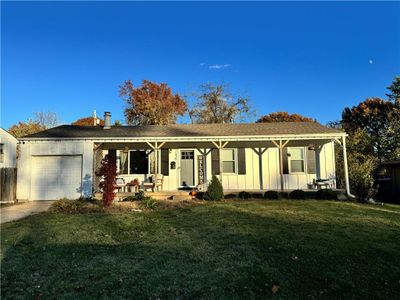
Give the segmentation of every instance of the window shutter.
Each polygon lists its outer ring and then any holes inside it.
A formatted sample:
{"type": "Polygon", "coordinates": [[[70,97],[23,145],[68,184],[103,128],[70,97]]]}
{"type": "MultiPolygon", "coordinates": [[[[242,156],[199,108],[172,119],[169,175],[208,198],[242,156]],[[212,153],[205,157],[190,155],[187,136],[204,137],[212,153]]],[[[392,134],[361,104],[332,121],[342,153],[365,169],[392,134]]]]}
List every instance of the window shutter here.
{"type": "Polygon", "coordinates": [[[161,149],[161,174],[168,176],[169,174],[169,149],[161,149]]]}
{"type": "Polygon", "coordinates": [[[212,175],[219,175],[219,150],[217,149],[212,149],[211,153],[212,165],[212,175]]]}
{"type": "Polygon", "coordinates": [[[313,150],[307,149],[307,173],[310,174],[316,174],[316,154],[315,150],[313,150]]]}
{"type": "Polygon", "coordinates": [[[288,154],[288,148],[284,147],[282,150],[283,166],[283,172],[281,173],[285,174],[289,174],[288,157],[287,152],[288,154]]]}
{"type": "Polygon", "coordinates": [[[238,174],[241,175],[245,175],[246,173],[246,161],[245,148],[239,148],[237,149],[238,155],[237,154],[238,160],[238,174]]]}
{"type": "Polygon", "coordinates": [[[109,149],[108,151],[108,155],[110,162],[111,160],[115,162],[116,162],[116,159],[117,155],[116,150],[112,149],[109,149]]]}

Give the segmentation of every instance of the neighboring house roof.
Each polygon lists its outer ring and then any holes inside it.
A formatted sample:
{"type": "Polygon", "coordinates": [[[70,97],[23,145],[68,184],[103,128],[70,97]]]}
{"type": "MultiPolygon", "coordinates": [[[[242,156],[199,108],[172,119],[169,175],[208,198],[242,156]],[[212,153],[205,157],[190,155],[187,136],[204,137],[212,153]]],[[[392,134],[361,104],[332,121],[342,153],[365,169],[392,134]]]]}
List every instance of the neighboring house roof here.
{"type": "Polygon", "coordinates": [[[11,134],[7,131],[1,127],[0,128],[0,136],[2,137],[6,137],[10,140],[11,140],[16,143],[18,142],[18,139],[16,138],[11,134]]]}
{"type": "Polygon", "coordinates": [[[390,165],[394,166],[399,165],[400,167],[400,159],[396,160],[388,161],[382,163],[382,165],[390,165]]]}
{"type": "Polygon", "coordinates": [[[23,137],[23,139],[60,139],[81,138],[85,139],[130,138],[174,138],[197,137],[247,137],[251,136],[258,137],[264,136],[311,135],[315,135],[344,136],[344,132],[312,122],[281,122],[277,123],[260,123],[238,124],[188,124],[166,125],[132,126],[114,126],[110,129],[103,129],[103,127],[63,125],[23,137]]]}

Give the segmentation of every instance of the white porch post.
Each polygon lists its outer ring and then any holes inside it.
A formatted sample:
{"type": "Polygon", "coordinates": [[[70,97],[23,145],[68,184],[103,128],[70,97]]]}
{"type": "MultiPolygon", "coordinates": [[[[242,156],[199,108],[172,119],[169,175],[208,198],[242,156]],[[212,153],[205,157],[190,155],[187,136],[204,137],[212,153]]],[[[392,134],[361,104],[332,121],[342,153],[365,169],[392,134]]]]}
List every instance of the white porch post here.
{"type": "Polygon", "coordinates": [[[207,157],[212,150],[212,148],[211,147],[208,151],[207,148],[201,149],[202,148],[197,148],[197,149],[201,155],[202,155],[204,160],[203,164],[204,176],[203,180],[204,180],[203,184],[206,184],[207,182],[207,177],[208,179],[207,172],[207,157]]]}
{"type": "Polygon", "coordinates": [[[284,190],[283,170],[283,148],[287,145],[290,140],[286,140],[283,144],[283,141],[281,140],[279,140],[279,145],[276,141],[272,140],[272,141],[277,148],[278,146],[279,152],[279,162],[280,176],[281,186],[281,190],[284,190]]]}
{"type": "Polygon", "coordinates": [[[349,176],[348,171],[347,153],[346,146],[346,137],[344,136],[343,135],[342,139],[343,157],[344,167],[345,183],[347,196],[348,194],[350,197],[354,197],[350,192],[349,176]]]}
{"type": "Polygon", "coordinates": [[[158,169],[158,142],[155,142],[154,148],[155,156],[155,179],[154,177],[155,182],[157,181],[158,169]]]}
{"type": "Polygon", "coordinates": [[[157,177],[159,170],[159,162],[158,164],[159,158],[159,149],[167,142],[161,142],[160,144],[157,142],[154,143],[154,146],[152,143],[148,142],[145,142],[153,149],[155,157],[154,158],[154,173],[155,181],[157,181],[157,177]]]}
{"type": "Polygon", "coordinates": [[[252,148],[253,151],[258,155],[259,161],[259,180],[260,190],[262,190],[264,189],[263,184],[263,164],[262,159],[263,155],[267,150],[268,149],[267,147],[263,149],[260,146],[257,150],[257,148],[252,148]]]}
{"type": "Polygon", "coordinates": [[[222,151],[226,146],[229,142],[227,140],[223,145],[221,140],[219,140],[218,143],[217,143],[213,141],[212,142],[216,147],[219,151],[219,179],[222,185],[223,170],[222,157],[222,151]]]}
{"type": "Polygon", "coordinates": [[[219,144],[219,175],[221,184],[222,184],[223,176],[222,177],[223,173],[222,154],[222,142],[220,139],[219,144]]]}
{"type": "Polygon", "coordinates": [[[280,167],[281,190],[284,190],[283,173],[283,153],[282,140],[280,140],[279,143],[279,151],[280,167]]]}

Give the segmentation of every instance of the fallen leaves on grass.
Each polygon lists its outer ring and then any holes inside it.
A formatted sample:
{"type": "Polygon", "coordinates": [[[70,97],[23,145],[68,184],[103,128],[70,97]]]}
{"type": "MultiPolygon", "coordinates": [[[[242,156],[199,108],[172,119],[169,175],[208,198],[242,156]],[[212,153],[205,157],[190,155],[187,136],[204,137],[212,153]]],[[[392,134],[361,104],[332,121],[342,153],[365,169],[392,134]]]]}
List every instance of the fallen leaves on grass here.
{"type": "Polygon", "coordinates": [[[271,290],[273,294],[277,294],[278,293],[280,289],[280,285],[276,284],[274,284],[273,283],[272,288],[271,290]]]}

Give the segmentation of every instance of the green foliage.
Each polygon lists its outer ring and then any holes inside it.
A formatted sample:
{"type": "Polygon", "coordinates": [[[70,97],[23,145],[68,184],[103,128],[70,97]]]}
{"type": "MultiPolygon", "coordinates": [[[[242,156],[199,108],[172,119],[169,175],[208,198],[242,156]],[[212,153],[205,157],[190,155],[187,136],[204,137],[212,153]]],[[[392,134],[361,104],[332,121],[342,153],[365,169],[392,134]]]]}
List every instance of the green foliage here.
{"type": "Polygon", "coordinates": [[[262,199],[263,198],[263,194],[261,193],[252,193],[251,196],[251,198],[256,199],[262,199]]]}
{"type": "Polygon", "coordinates": [[[354,153],[348,156],[349,168],[349,176],[351,191],[357,198],[357,200],[362,202],[368,200],[376,195],[377,191],[374,185],[374,173],[377,168],[378,160],[372,156],[368,156],[360,154],[354,153]]]}
{"type": "Polygon", "coordinates": [[[400,76],[396,76],[393,80],[391,85],[388,87],[387,88],[389,91],[390,92],[385,95],[388,97],[388,100],[394,103],[399,106],[400,106],[400,76]]]}
{"type": "MultiPolygon", "coordinates": [[[[378,160],[371,149],[372,142],[370,137],[365,130],[357,129],[352,134],[347,140],[347,155],[349,176],[350,188],[351,192],[356,196],[359,201],[364,201],[372,197],[376,194],[376,190],[374,187],[374,176],[376,173],[378,164],[378,160]]],[[[343,153],[341,147],[335,147],[336,167],[336,177],[337,187],[344,189],[345,187],[344,169],[343,160],[343,153]]]]}
{"type": "Polygon", "coordinates": [[[337,196],[335,192],[331,189],[319,189],[315,194],[315,198],[321,200],[336,200],[337,198],[337,196]]]}
{"type": "Polygon", "coordinates": [[[241,200],[251,199],[249,198],[251,198],[251,194],[250,193],[245,191],[241,191],[238,195],[241,200]]]}
{"type": "Polygon", "coordinates": [[[276,191],[266,191],[264,195],[265,200],[266,199],[273,200],[278,200],[279,198],[279,193],[276,191]]]}
{"type": "Polygon", "coordinates": [[[145,197],[141,202],[140,204],[142,208],[143,207],[147,209],[155,209],[157,206],[157,201],[151,197],[145,197]]]}
{"type": "Polygon", "coordinates": [[[259,120],[258,118],[257,123],[265,123],[284,122],[316,122],[316,120],[312,118],[306,117],[299,114],[290,114],[287,112],[275,112],[262,116],[259,120]]]}
{"type": "Polygon", "coordinates": [[[143,201],[147,199],[149,197],[145,196],[144,191],[139,191],[139,192],[132,196],[129,196],[123,199],[123,201],[143,201]]]}
{"type": "Polygon", "coordinates": [[[197,192],[195,196],[196,196],[196,199],[203,200],[204,200],[204,195],[205,197],[206,192],[202,192],[200,191],[198,192],[197,192]]]}
{"type": "Polygon", "coordinates": [[[224,198],[223,189],[221,182],[218,179],[214,174],[212,178],[212,179],[207,189],[207,192],[208,200],[216,201],[221,200],[224,198]]]}
{"type": "Polygon", "coordinates": [[[304,191],[302,190],[296,189],[298,190],[294,190],[289,193],[289,199],[302,200],[306,198],[306,195],[304,191]]]}
{"type": "Polygon", "coordinates": [[[349,140],[355,135],[357,131],[362,130],[368,138],[368,146],[356,151],[361,152],[366,155],[368,154],[372,154],[381,161],[392,157],[394,152],[399,148],[400,138],[400,133],[392,130],[393,126],[393,122],[399,122],[400,120],[394,113],[396,107],[394,103],[378,98],[368,98],[366,100],[351,108],[347,107],[343,110],[341,123],[345,131],[350,135],[349,140]]]}
{"type": "Polygon", "coordinates": [[[123,201],[133,202],[134,201],[140,201],[140,206],[147,209],[152,209],[156,208],[157,204],[157,201],[150,196],[146,196],[144,192],[145,191],[140,191],[133,196],[129,196],[123,199],[123,201]]]}

